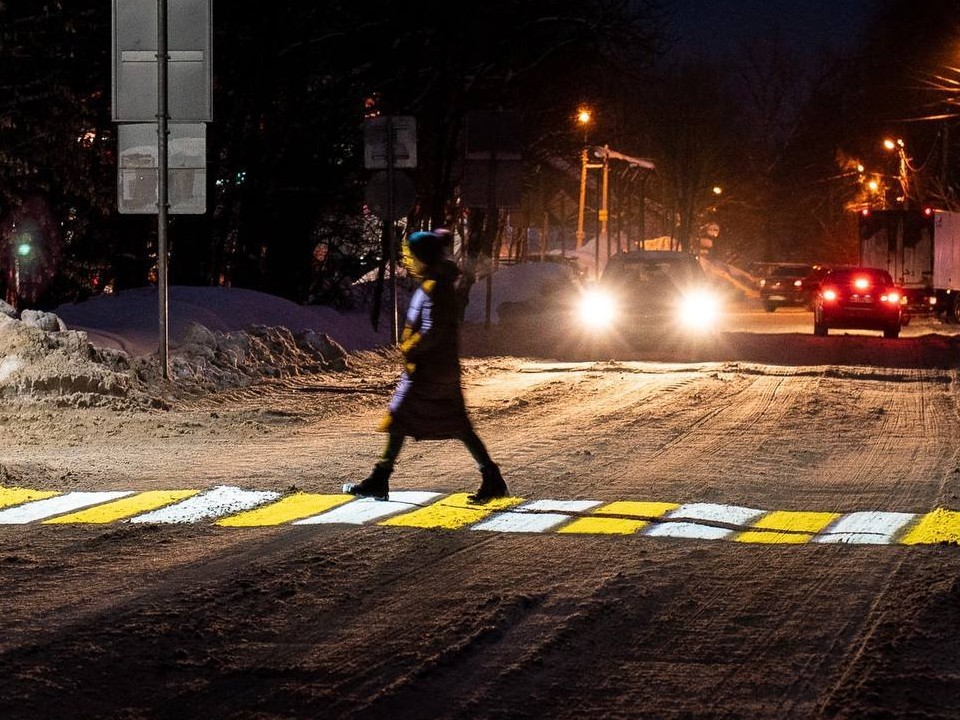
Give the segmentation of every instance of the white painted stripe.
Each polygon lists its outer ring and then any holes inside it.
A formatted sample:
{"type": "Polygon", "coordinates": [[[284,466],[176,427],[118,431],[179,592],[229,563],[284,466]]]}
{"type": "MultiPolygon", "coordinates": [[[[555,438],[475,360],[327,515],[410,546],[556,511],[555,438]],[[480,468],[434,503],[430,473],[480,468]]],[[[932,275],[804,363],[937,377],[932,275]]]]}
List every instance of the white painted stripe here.
{"type": "Polygon", "coordinates": [[[692,538],[699,539],[725,539],[739,530],[704,524],[695,521],[713,522],[736,526],[747,526],[767,511],[747,507],[705,503],[692,503],[683,505],[663,517],[667,522],[654,522],[640,533],[647,536],[692,538]],[[691,520],[695,522],[671,521],[675,519],[691,520]]]}
{"type": "Polygon", "coordinates": [[[230,486],[217,486],[201,494],[164,508],[131,518],[128,522],[135,523],[189,523],[211,518],[215,518],[251,509],[280,497],[280,493],[271,491],[249,491],[230,486]]]}
{"type": "Polygon", "coordinates": [[[865,511],[847,514],[819,534],[813,541],[817,543],[886,544],[890,544],[894,535],[915,518],[917,514],[909,513],[865,511]]]}
{"type": "Polygon", "coordinates": [[[498,532],[526,532],[531,533],[544,532],[572,519],[571,514],[583,512],[600,505],[601,501],[584,500],[580,501],[562,501],[545,499],[530,502],[497,514],[476,525],[471,529],[498,532]]]}
{"type": "Polygon", "coordinates": [[[0,524],[24,524],[75,511],[79,509],[127,496],[132,495],[134,491],[114,491],[112,492],[72,492],[59,496],[31,502],[15,507],[0,511],[0,524]]]}
{"type": "Polygon", "coordinates": [[[408,511],[415,510],[441,495],[436,492],[412,491],[390,491],[388,501],[381,501],[371,498],[362,498],[317,515],[295,521],[293,525],[312,524],[363,524],[408,511]]]}

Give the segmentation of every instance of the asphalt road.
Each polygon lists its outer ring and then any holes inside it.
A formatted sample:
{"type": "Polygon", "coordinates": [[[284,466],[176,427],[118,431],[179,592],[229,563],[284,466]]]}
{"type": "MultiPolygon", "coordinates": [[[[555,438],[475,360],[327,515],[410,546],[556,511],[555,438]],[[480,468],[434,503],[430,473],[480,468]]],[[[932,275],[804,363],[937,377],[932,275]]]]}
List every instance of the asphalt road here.
{"type": "Polygon", "coordinates": [[[722,347],[696,357],[664,338],[637,351],[643,358],[560,357],[569,349],[535,336],[535,326],[506,338],[468,332],[465,384],[470,411],[510,484],[511,497],[492,506],[470,507],[462,497],[480,478],[456,443],[408,443],[393,479],[390,504],[341,497],[339,483],[365,476],[381,444],[374,429],[397,371],[391,358],[364,361],[361,374],[292,380],[192,400],[167,411],[112,413],[101,409],[9,408],[3,417],[0,529],[0,718],[35,718],[956,718],[960,686],[960,415],[956,393],[958,354],[952,334],[920,332],[894,340],[856,334],[814,338],[808,312],[747,313],[721,335],[722,347]]]}

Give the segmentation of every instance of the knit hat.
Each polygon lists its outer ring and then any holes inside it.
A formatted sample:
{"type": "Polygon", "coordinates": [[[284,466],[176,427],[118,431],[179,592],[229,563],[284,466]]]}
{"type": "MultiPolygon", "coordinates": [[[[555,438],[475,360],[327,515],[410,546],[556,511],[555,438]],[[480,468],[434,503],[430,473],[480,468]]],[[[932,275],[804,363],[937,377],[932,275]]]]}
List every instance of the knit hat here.
{"type": "Polygon", "coordinates": [[[411,233],[408,239],[409,250],[414,257],[426,265],[433,265],[439,262],[443,258],[444,250],[444,241],[440,236],[433,232],[421,231],[411,233]]]}

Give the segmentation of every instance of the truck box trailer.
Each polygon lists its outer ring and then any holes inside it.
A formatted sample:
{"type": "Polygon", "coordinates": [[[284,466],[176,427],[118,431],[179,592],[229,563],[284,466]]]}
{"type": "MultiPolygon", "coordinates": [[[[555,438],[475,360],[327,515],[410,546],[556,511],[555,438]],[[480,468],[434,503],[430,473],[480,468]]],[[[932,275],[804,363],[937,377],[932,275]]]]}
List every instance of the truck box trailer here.
{"type": "Polygon", "coordinates": [[[960,322],[960,212],[926,209],[922,210],[890,210],[868,211],[859,214],[860,265],[887,269],[897,284],[904,288],[910,311],[933,313],[946,322],[960,322]]]}

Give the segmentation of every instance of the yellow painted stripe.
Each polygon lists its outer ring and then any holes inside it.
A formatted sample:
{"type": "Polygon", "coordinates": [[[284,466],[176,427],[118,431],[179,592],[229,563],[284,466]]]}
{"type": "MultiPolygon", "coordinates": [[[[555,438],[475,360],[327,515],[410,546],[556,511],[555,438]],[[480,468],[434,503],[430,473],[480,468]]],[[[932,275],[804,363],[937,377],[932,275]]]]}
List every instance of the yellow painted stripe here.
{"type": "Polygon", "coordinates": [[[753,524],[754,530],[749,530],[739,534],[735,539],[738,542],[775,544],[808,542],[812,537],[841,516],[837,513],[819,512],[772,511],[753,524]]]}
{"type": "Polygon", "coordinates": [[[657,518],[670,511],[679,507],[677,503],[655,502],[616,501],[608,504],[594,511],[591,516],[577,519],[559,529],[557,533],[604,534],[634,534],[650,523],[649,518],[657,518]]]}
{"type": "Polygon", "coordinates": [[[0,487],[0,507],[4,507],[18,505],[23,503],[59,495],[60,493],[56,491],[42,491],[19,487],[0,487]]]}
{"type": "Polygon", "coordinates": [[[960,512],[938,508],[920,518],[916,525],[905,535],[901,542],[905,544],[913,544],[960,543],[960,512]]]}
{"type": "Polygon", "coordinates": [[[273,526],[312,516],[342,505],[355,499],[354,495],[344,494],[313,494],[300,492],[286,497],[274,503],[237,514],[217,521],[218,526],[237,527],[273,526]]]}
{"type": "Polygon", "coordinates": [[[56,524],[83,523],[102,524],[124,519],[165,506],[192,496],[198,494],[200,490],[162,490],[160,491],[145,491],[100,505],[46,520],[41,524],[56,524]]]}
{"type": "Polygon", "coordinates": [[[481,505],[468,503],[466,492],[448,496],[424,508],[382,521],[381,525],[424,528],[459,529],[483,519],[497,511],[507,509],[523,502],[522,498],[510,497],[497,499],[481,505]]]}

